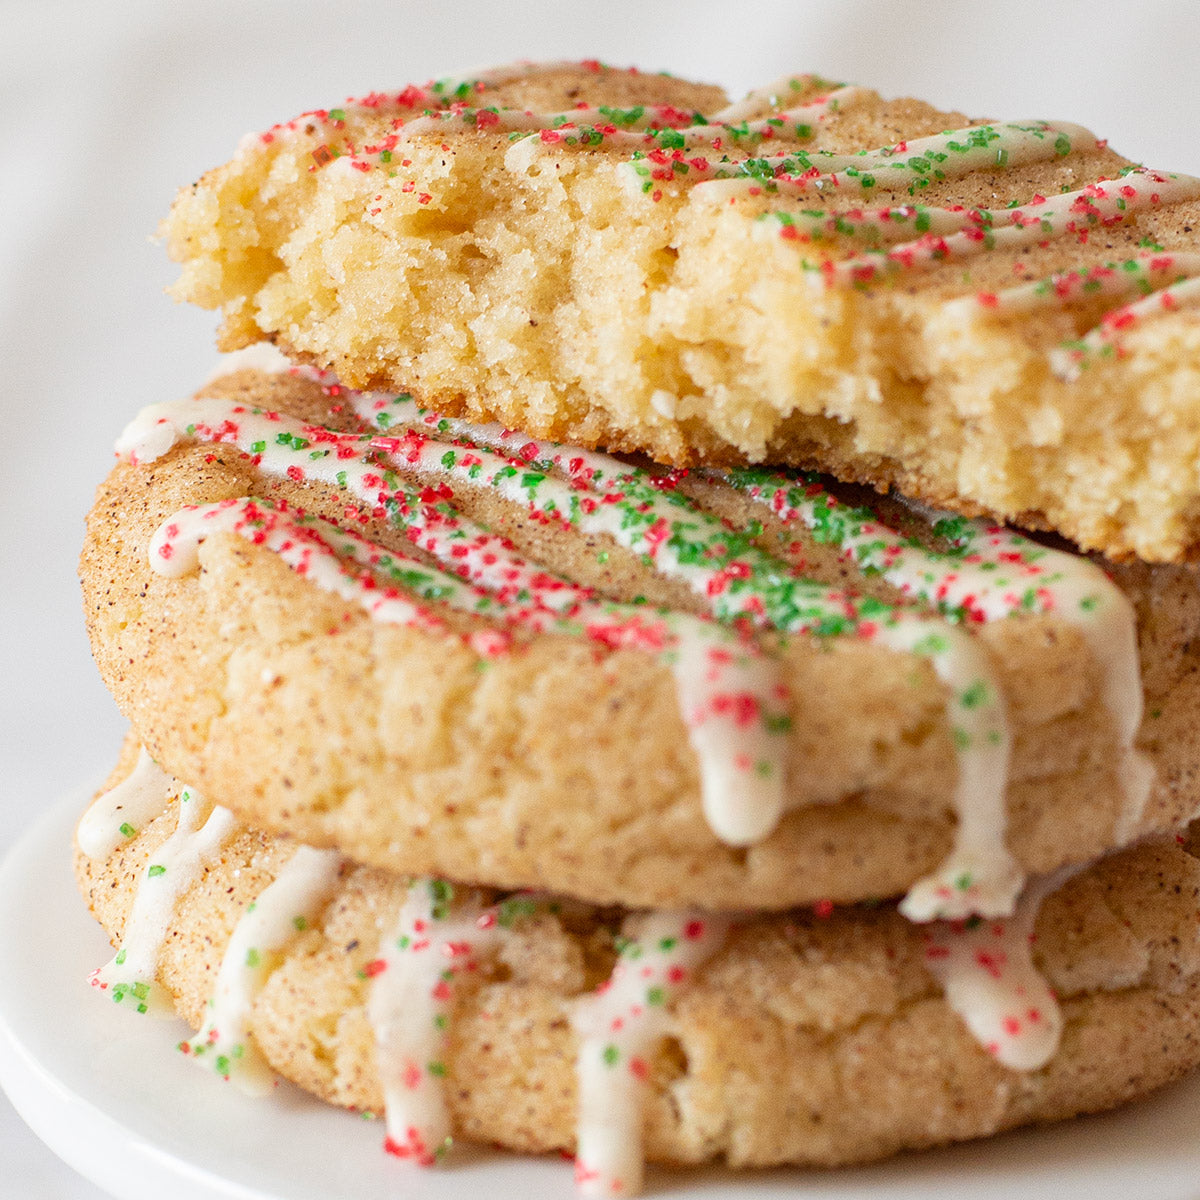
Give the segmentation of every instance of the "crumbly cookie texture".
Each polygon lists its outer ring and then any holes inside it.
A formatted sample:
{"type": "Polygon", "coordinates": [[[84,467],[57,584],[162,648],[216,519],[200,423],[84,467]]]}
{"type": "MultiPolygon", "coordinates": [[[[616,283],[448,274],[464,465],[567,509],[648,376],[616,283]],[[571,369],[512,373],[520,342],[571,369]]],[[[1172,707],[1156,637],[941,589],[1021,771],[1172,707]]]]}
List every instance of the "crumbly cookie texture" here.
{"type": "MultiPolygon", "coordinates": [[[[255,495],[284,510],[331,517],[427,567],[409,530],[280,460],[270,474],[254,441],[239,451],[234,424],[255,408],[273,414],[272,431],[299,413],[307,436],[280,433],[296,463],[311,467],[340,428],[359,428],[348,392],[295,375],[241,371],[211,384],[208,424],[152,463],[119,465],[98,493],[81,562],[87,620],[100,672],[144,744],[164,767],[260,826],[342,849],[362,862],[506,887],[543,886],[601,903],[766,908],[897,895],[948,855],[958,822],[954,797],[964,761],[950,708],[990,696],[1012,732],[1011,771],[994,779],[1008,818],[988,854],[1008,848],[1030,873],[1086,860],[1141,833],[1176,828],[1195,813],[1197,669],[1193,630],[1200,599],[1188,568],[1132,566],[1118,570],[1141,644],[1141,688],[1133,666],[1132,697],[1147,704],[1139,745],[1157,774],[1144,805],[1123,787],[1123,757],[1096,650],[1048,582],[1047,612],[1033,591],[1016,597],[1017,614],[992,621],[944,621],[819,536],[716,478],[680,482],[671,511],[693,498],[730,521],[717,534],[753,528],[782,573],[795,568],[877,604],[893,603],[930,620],[928,636],[978,647],[992,683],[942,685],[929,659],[870,640],[890,619],[884,609],[838,636],[762,634],[758,642],[786,679],[787,709],[770,734],[780,748],[785,810],[773,831],[740,845],[716,835],[702,808],[701,774],[673,671],[654,653],[569,634],[511,627],[512,645],[502,653],[482,653],[472,638],[510,627],[428,600],[441,625],[403,626],[376,620],[355,601],[327,591],[256,540],[257,525],[201,541],[196,569],[171,577],[154,568],[153,538],[184,507],[255,495]]],[[[531,517],[528,506],[447,474],[417,474],[428,501],[480,519],[557,578],[575,579],[611,601],[649,600],[638,612],[703,613],[708,600],[607,535],[531,517]]],[[[937,539],[917,515],[900,512],[914,536],[937,539]]],[[[170,419],[187,432],[193,402],[185,400],[170,419]]],[[[388,459],[393,484],[413,467],[388,459]]],[[[754,724],[757,700],[742,696],[747,722],[754,724]]],[[[355,466],[358,445],[336,465],[355,466]]]]}
{"type": "Polygon", "coordinates": [[[1136,168],[1086,131],[1063,123],[985,121],[805,75],[781,81],[728,108],[717,89],[590,63],[510,68],[349,101],[246,138],[233,160],[181,192],[164,226],[169,252],[184,268],[175,295],[224,312],[224,348],[270,339],[296,359],[333,369],[348,385],[408,389],[454,412],[570,442],[645,452],[662,463],[784,462],[811,465],[949,506],[1059,530],[1084,547],[1156,561],[1195,557],[1200,543],[1200,338],[1197,180],[1136,168]]]}
{"type": "MultiPolygon", "coordinates": [[[[923,933],[888,907],[746,918],[672,1003],[668,1031],[648,1055],[644,1144],[649,1160],[685,1164],[720,1159],[739,1166],[849,1163],[1114,1106],[1175,1078],[1200,1062],[1200,942],[1197,923],[1200,865],[1173,841],[1126,850],[1079,875],[1045,902],[1036,926],[1035,961],[1059,997],[1065,1025],[1059,1050],[1045,1067],[1022,1073],[1000,1066],[970,1034],[924,966],[923,933]]],[[[533,1153],[574,1148],[577,1100],[572,1007],[607,978],[617,958],[621,931],[637,930],[621,912],[565,903],[540,909],[512,927],[494,959],[456,979],[440,1076],[456,1134],[533,1153]]],[[[405,880],[382,871],[347,865],[327,907],[268,962],[269,974],[250,1011],[248,1033],[275,1071],[332,1103],[378,1112],[382,1104],[374,1038],[366,1007],[376,956],[405,896],[405,880]]],[[[294,855],[297,844],[241,827],[179,899],[158,959],[158,977],[175,995],[178,1012],[196,1028],[205,1020],[222,956],[236,925],[294,855]]],[[[107,858],[75,857],[79,886],[96,916],[118,945],[136,889],[176,823],[175,803],[107,858]]]]}

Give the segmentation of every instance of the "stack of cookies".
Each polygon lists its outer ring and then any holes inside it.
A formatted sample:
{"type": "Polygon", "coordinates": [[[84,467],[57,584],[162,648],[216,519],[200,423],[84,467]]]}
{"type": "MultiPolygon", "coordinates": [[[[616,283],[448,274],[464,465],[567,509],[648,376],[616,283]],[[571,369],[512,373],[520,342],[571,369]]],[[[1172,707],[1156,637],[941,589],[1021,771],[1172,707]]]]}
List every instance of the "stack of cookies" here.
{"type": "Polygon", "coordinates": [[[1200,1064],[1200,867],[1185,834],[1200,805],[1200,598],[1188,560],[1200,544],[1200,252],[1200,181],[1130,165],[1081,127],[1043,121],[981,122],[805,74],[729,103],[716,88],[588,63],[520,66],[349,101],[246,138],[231,162],[182,192],[164,228],[185,299],[222,310],[227,367],[191,399],[150,406],[130,422],[92,512],[81,566],[93,651],[133,731],[112,779],[78,827],[78,881],[118,951],[93,982],[128,1008],[176,1010],[199,1031],[180,1050],[251,1089],[282,1075],[330,1102],[383,1115],[389,1152],[431,1164],[460,1136],[532,1152],[569,1151],[588,1194],[634,1193],[645,1161],[844,1164],[1112,1106],[1200,1064]]]}

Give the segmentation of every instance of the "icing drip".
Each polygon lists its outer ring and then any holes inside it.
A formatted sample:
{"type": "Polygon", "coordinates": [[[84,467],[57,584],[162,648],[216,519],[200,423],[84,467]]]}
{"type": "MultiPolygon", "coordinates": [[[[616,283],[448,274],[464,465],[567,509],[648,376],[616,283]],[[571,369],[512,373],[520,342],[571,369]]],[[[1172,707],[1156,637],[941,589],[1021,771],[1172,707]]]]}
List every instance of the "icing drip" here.
{"type": "MultiPolygon", "coordinates": [[[[367,1012],[376,1040],[377,1064],[385,1096],[388,1152],[423,1165],[432,1165],[452,1143],[452,1123],[444,1091],[448,1029],[457,984],[496,952],[507,929],[546,902],[520,893],[487,909],[470,896],[456,898],[449,883],[427,878],[413,882],[391,931],[382,939],[379,954],[365,969],[371,981],[367,1012]]],[[[640,1186],[642,1172],[641,1099],[649,1072],[647,1054],[670,1029],[668,1009],[691,981],[695,971],[723,945],[731,919],[711,914],[659,912],[640,919],[637,937],[622,939],[621,956],[610,979],[594,994],[576,1002],[571,1021],[580,1038],[577,1062],[579,1093],[577,1179],[585,1195],[633,1194],[640,1186]]]]}
{"type": "Polygon", "coordinates": [[[848,96],[857,96],[863,94],[863,89],[828,80],[812,73],[783,75],[769,84],[749,92],[742,100],[734,102],[708,116],[707,121],[727,124],[740,122],[765,109],[776,110],[788,110],[783,98],[800,93],[819,93],[819,98],[806,103],[824,102],[831,110],[841,107],[848,96]]]}
{"type": "Polygon", "coordinates": [[[162,811],[171,787],[171,779],[158,766],[144,748],[140,748],[134,768],[128,776],[114,787],[98,796],[85,813],[77,828],[76,836],[79,847],[88,858],[101,859],[109,857],[118,847],[137,835],[145,825],[162,811]]]}
{"type": "MultiPolygon", "coordinates": [[[[452,1126],[444,1089],[448,1032],[458,983],[496,953],[507,930],[549,902],[521,893],[485,909],[472,892],[458,897],[444,880],[415,880],[374,960],[363,970],[370,983],[367,1006],[386,1105],[386,1149],[395,1156],[430,1166],[450,1147],[452,1126]]],[[[637,917],[619,942],[619,959],[607,983],[574,1004],[571,1022],[579,1038],[576,1180],[585,1196],[633,1195],[642,1186],[642,1109],[655,1045],[672,1031],[671,1009],[698,969],[722,948],[734,918],[699,912],[659,912],[637,917]]],[[[1068,868],[1029,887],[1009,920],[933,922],[922,929],[927,967],[943,986],[948,1004],[999,1062],[1016,1070],[1034,1070],[1049,1060],[1057,1046],[1063,1022],[1052,993],[1033,965],[1030,946],[1039,905],[1075,871],[1068,868]]],[[[247,1029],[254,1001],[290,943],[316,921],[338,885],[344,861],[338,852],[302,846],[247,908],[224,951],[208,1016],[200,1032],[179,1048],[254,1095],[270,1090],[272,1074],[247,1029]]],[[[233,829],[232,815],[183,788],[177,831],[156,852],[137,893],[121,951],[113,961],[92,980],[145,1011],[162,1002],[152,990],[157,958],[180,893],[216,855],[233,829]]]]}
{"type": "Polygon", "coordinates": [[[115,1002],[129,1002],[139,1013],[150,1011],[173,1015],[173,1002],[156,979],[158,959],[180,896],[220,853],[221,846],[234,829],[234,815],[227,810],[211,804],[185,785],[179,794],[177,830],[153,853],[136,891],[133,906],[126,921],[121,946],[112,960],[91,975],[92,986],[111,991],[115,1002]]]}
{"type": "Polygon", "coordinates": [[[790,568],[706,513],[663,480],[606,455],[528,438],[497,426],[477,426],[423,412],[409,398],[350,393],[356,412],[365,419],[403,421],[411,430],[402,440],[406,460],[418,470],[446,473],[456,485],[491,486],[513,501],[526,503],[535,519],[561,519],[590,533],[606,533],[627,548],[645,554],[661,573],[686,580],[722,620],[745,618],[791,633],[850,633],[902,652],[925,656],[950,691],[949,710],[960,764],[954,805],[960,816],[954,851],[933,875],[915,885],[906,902],[913,919],[1009,911],[1021,884],[1021,873],[1002,845],[1006,820],[1004,801],[1011,741],[1001,692],[985,653],[970,637],[951,627],[794,577],[790,568]],[[455,444],[412,436],[422,426],[454,436],[455,444]],[[602,500],[589,506],[578,498],[581,484],[602,500]],[[549,475],[553,469],[566,472],[569,483],[549,475]],[[499,456],[481,451],[483,444],[500,450],[499,456]]]}
{"type": "Polygon", "coordinates": [[[1003,696],[994,681],[985,652],[968,636],[948,625],[938,632],[922,631],[915,621],[880,629],[879,641],[890,648],[926,657],[949,693],[948,714],[951,720],[958,771],[953,800],[958,819],[951,852],[932,874],[916,881],[900,904],[903,914],[913,921],[960,917],[976,912],[991,916],[1010,912],[1024,881],[1022,871],[1004,843],[1007,820],[1006,795],[1011,742],[1003,696]]]}
{"type": "Polygon", "coordinates": [[[1034,926],[1042,902],[1074,873],[1071,869],[1040,879],[1025,890],[1012,917],[999,920],[972,919],[965,922],[937,922],[923,927],[925,965],[943,987],[947,1004],[958,1014],[977,1041],[1005,1067],[1028,1072],[1044,1066],[1056,1053],[1064,1024],[1056,997],[1032,961],[1034,926]]]}
{"type": "Polygon", "coordinates": [[[871,509],[842,503],[815,480],[756,468],[731,472],[729,482],[770,509],[779,520],[807,525],[819,542],[835,545],[865,573],[880,575],[907,596],[916,597],[958,623],[984,623],[1023,613],[1050,614],[1079,630],[1104,677],[1102,699],[1110,714],[1119,747],[1118,777],[1126,800],[1117,839],[1122,843],[1134,834],[1153,783],[1153,767],[1134,745],[1144,712],[1135,613],[1130,601],[1099,566],[1083,556],[1049,548],[995,524],[938,512],[907,501],[951,548],[938,553],[886,526],[871,509]]]}
{"type": "Polygon", "coordinates": [[[249,1094],[262,1095],[270,1091],[274,1081],[267,1062],[249,1034],[248,1023],[252,1007],[280,956],[295,938],[317,920],[339,881],[343,860],[339,852],[300,846],[268,887],[250,904],[236,925],[222,959],[205,1022],[195,1038],[180,1043],[179,1050],[214,1069],[216,1073],[249,1094]]]}
{"type": "Polygon", "coordinates": [[[650,1072],[649,1056],[655,1044],[671,1030],[670,1006],[691,981],[695,971],[722,947],[731,919],[713,914],[658,912],[646,916],[635,939],[626,940],[610,979],[592,996],[578,1002],[571,1020],[580,1038],[577,1066],[579,1092],[576,1179],[581,1194],[592,1196],[632,1195],[641,1188],[643,1167],[642,1140],[643,1095],[650,1072]]]}
{"type": "MultiPolygon", "coordinates": [[[[361,452],[386,454],[415,472],[448,477],[456,486],[492,489],[529,509],[531,518],[609,535],[668,576],[683,580],[726,622],[746,621],[794,634],[849,635],[927,657],[950,691],[949,710],[960,770],[956,797],[960,818],[955,850],[935,874],[917,886],[911,913],[928,917],[1009,912],[1022,881],[1004,846],[1004,795],[1010,739],[1002,695],[985,654],[967,635],[945,624],[802,578],[786,563],[757,548],[750,533],[736,531],[698,508],[671,483],[608,456],[483,428],[477,435],[512,453],[494,454],[475,441],[443,442],[417,430],[415,423],[438,430],[440,418],[417,409],[410,398],[349,393],[358,412],[388,430],[403,420],[415,424],[402,435],[342,434],[226,401],[203,399],[155,405],[144,410],[119,439],[118,451],[137,464],[161,456],[180,436],[234,443],[268,475],[333,484],[371,505],[373,514],[402,524],[411,539],[502,604],[523,593],[535,598],[516,617],[527,622],[535,612],[590,601],[590,593],[518,558],[507,543],[453,512],[451,487],[417,488],[361,452]]],[[[705,771],[703,790],[706,815],[719,836],[740,845],[769,834],[783,808],[783,759],[787,729],[782,682],[759,660],[759,688],[720,685],[717,702],[684,706],[684,718],[705,771]]],[[[165,523],[150,552],[156,569],[178,573],[195,566],[194,543],[217,512],[207,505],[203,519],[181,514],[165,523]],[[185,529],[193,549],[169,565],[185,529]]],[[[234,529],[285,552],[288,562],[305,549],[285,532],[261,531],[230,510],[234,529]]],[[[689,694],[710,678],[694,655],[674,657],[677,683],[689,694]]],[[[712,638],[710,627],[691,623],[691,636],[674,638],[676,647],[712,638]]],[[[741,670],[751,658],[745,642],[735,655],[721,660],[741,670]]],[[[345,580],[329,567],[313,579],[345,580]]],[[[465,435],[468,426],[446,422],[447,428],[465,435]]]]}
{"type": "Polygon", "coordinates": [[[392,930],[382,941],[378,957],[366,969],[371,981],[367,1012],[376,1042],[377,1065],[385,1098],[388,1153],[429,1166],[451,1145],[451,1122],[443,1085],[448,1022],[457,980],[465,973],[474,973],[484,957],[494,951],[508,919],[503,906],[486,910],[468,898],[451,909],[453,890],[441,880],[424,879],[413,882],[392,930]]]}

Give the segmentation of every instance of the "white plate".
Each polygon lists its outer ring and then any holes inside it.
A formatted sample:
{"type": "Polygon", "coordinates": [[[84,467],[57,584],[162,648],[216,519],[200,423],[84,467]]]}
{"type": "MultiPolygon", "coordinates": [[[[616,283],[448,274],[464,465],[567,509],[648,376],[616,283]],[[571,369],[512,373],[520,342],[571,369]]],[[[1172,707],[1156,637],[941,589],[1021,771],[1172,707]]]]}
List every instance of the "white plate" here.
{"type": "MultiPolygon", "coordinates": [[[[395,1161],[381,1152],[381,1126],[325,1106],[284,1085],[267,1100],[251,1100],[195,1067],[174,1050],[184,1026],[140,1017],[107,1001],[87,985],[87,974],[109,955],[106,939],[87,914],[70,880],[69,832],[86,799],[75,795],[42,818],[0,866],[0,1083],[26,1121],[55,1152],[99,1186],[122,1198],[159,1188],[174,1200],[480,1200],[519,1196],[524,1200],[570,1200],[573,1189],[569,1164],[555,1159],[532,1160],[478,1149],[458,1148],[448,1166],[426,1171],[395,1161]]],[[[649,1172],[648,1193],[711,1200],[758,1200],[786,1196],[815,1200],[925,1200],[934,1195],[952,1195],[958,1200],[1196,1200],[1200,1195],[1200,1078],[1194,1078],[1124,1111],[837,1173],[786,1170],[734,1175],[722,1171],[649,1172]]]]}

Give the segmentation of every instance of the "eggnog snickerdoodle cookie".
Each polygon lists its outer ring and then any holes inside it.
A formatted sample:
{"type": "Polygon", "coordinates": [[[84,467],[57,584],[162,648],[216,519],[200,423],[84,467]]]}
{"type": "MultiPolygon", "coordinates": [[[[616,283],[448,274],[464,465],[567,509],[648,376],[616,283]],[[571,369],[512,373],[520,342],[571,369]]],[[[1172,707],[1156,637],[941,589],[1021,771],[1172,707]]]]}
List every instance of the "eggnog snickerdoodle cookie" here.
{"type": "MultiPolygon", "coordinates": [[[[528,1152],[573,1151],[584,1192],[623,1196],[637,1190],[643,1158],[676,1164],[723,1160],[734,1166],[849,1163],[1117,1105],[1176,1077],[1200,1061],[1200,864],[1172,839],[1120,852],[1067,881],[1042,880],[1023,896],[1012,918],[912,926],[892,908],[730,916],[691,910],[634,913],[588,906],[542,893],[497,894],[355,866],[338,854],[255,833],[142,758],[133,775],[99,800],[80,825],[77,873],[84,895],[119,950],[92,982],[127,1007],[143,1010],[171,1001],[198,1032],[179,1048],[225,1077],[261,1090],[274,1070],[330,1102],[386,1114],[386,1148],[400,1156],[432,1163],[458,1134],[528,1152]]],[[[115,781],[131,769],[132,742],[115,781]]]]}
{"type": "Polygon", "coordinates": [[[1200,252],[1200,181],[1134,165],[1076,124],[1043,120],[985,121],[806,75],[783,79],[732,105],[716,89],[599,65],[556,63],[505,68],[351,100],[247,137],[232,160],[182,191],[164,228],[171,255],[184,266],[175,295],[223,311],[226,349],[268,338],[297,360],[334,370],[348,385],[405,390],[448,413],[500,421],[536,436],[648,454],[675,465],[786,462],[901,490],[928,501],[1059,530],[1086,548],[1156,561],[1195,557],[1200,546],[1200,252]]]}
{"type": "Polygon", "coordinates": [[[91,638],[104,679],[154,759],[251,822],[386,868],[502,887],[544,887],[599,903],[739,909],[891,896],[909,890],[904,911],[915,918],[1009,912],[1024,875],[1084,861],[1150,831],[1175,829],[1196,812],[1197,590],[1188,568],[1122,567],[1116,583],[1086,558],[996,527],[861,499],[814,478],[753,471],[683,474],[434,416],[405,395],[356,393],[309,371],[239,371],[194,398],[147,408],[120,438],[121,461],[96,498],[81,566],[91,638]]]}

